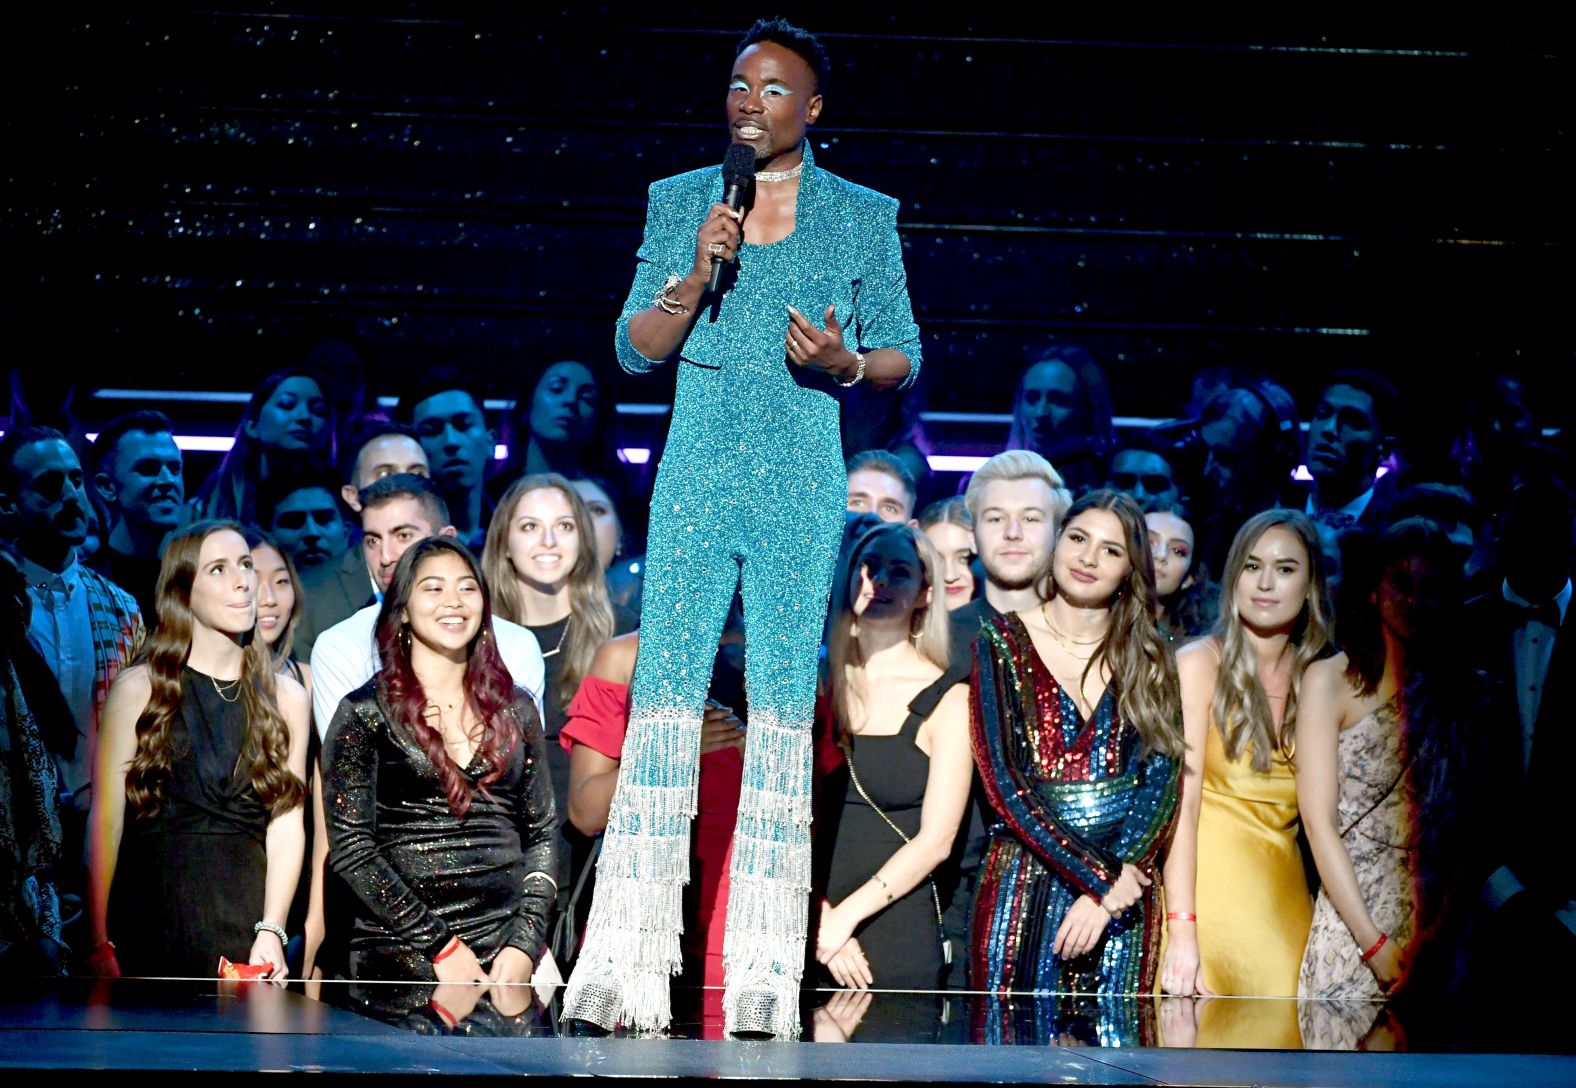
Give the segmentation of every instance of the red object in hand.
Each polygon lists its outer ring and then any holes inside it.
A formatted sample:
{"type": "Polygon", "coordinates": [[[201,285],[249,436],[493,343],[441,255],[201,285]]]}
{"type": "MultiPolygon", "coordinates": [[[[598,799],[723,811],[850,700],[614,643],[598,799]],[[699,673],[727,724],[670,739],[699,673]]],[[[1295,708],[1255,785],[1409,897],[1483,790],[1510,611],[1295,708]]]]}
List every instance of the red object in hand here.
{"type": "Polygon", "coordinates": [[[218,962],[218,978],[228,980],[256,980],[265,978],[272,973],[275,968],[272,963],[257,965],[242,963],[233,963],[225,957],[221,956],[218,962]]]}

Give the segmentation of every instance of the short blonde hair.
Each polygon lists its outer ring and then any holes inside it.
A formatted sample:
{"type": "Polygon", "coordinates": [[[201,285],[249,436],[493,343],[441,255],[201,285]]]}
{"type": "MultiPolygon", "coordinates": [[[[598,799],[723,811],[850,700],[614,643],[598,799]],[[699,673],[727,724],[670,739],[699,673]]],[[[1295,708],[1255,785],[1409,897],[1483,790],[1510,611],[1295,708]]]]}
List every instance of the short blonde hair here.
{"type": "Polygon", "coordinates": [[[1007,450],[990,458],[974,472],[966,488],[964,500],[971,517],[978,522],[983,490],[989,483],[1022,479],[1040,479],[1053,491],[1052,524],[1059,526],[1073,500],[1070,490],[1066,488],[1063,478],[1043,456],[1028,450],[1007,450]]]}

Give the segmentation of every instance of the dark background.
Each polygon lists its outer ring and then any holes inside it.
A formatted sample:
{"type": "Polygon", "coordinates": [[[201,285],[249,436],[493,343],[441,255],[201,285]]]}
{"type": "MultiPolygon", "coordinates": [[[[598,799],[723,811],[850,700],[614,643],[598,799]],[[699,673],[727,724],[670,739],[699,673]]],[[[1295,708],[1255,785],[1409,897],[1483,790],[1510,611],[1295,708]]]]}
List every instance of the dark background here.
{"type": "MultiPolygon", "coordinates": [[[[1571,359],[1567,122],[1572,99],[1569,58],[1548,27],[1441,21],[1438,12],[1398,25],[1288,11],[1256,26],[1165,14],[1120,25],[1082,8],[1042,15],[896,14],[844,7],[782,10],[824,35],[835,65],[822,122],[813,131],[820,166],[898,197],[911,291],[925,339],[923,395],[930,410],[1006,412],[1026,348],[1054,339],[1084,342],[1108,365],[1118,415],[1175,415],[1197,367],[1225,362],[1259,368],[1291,387],[1307,411],[1322,375],[1341,365],[1373,365],[1402,383],[1414,412],[1444,411],[1472,395],[1474,376],[1497,370],[1530,379],[1541,426],[1566,423],[1561,381],[1571,359]]],[[[374,393],[394,393],[402,374],[441,362],[474,366],[492,396],[516,396],[515,376],[545,359],[575,357],[612,368],[612,320],[629,286],[649,181],[721,159],[723,94],[738,34],[759,11],[660,5],[539,11],[532,5],[259,4],[243,12],[217,8],[128,15],[40,5],[11,26],[3,217],[8,345],[30,385],[77,383],[76,412],[90,424],[133,406],[91,399],[96,386],[247,391],[265,372],[316,349],[350,384],[361,366],[374,393]]],[[[229,433],[239,405],[164,404],[189,430],[229,433]]],[[[672,379],[615,376],[616,401],[662,402],[672,379]]],[[[1004,427],[977,423],[950,437],[999,445],[1004,427]]],[[[654,417],[625,415],[626,441],[639,442],[654,417]]]]}

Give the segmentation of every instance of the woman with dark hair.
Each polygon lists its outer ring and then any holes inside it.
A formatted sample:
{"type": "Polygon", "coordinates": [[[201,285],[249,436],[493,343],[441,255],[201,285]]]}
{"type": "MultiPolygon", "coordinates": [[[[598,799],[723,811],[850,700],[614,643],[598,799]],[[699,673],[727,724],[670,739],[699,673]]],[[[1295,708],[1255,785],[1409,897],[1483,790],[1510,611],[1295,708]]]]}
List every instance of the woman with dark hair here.
{"type": "Polygon", "coordinates": [[[590,363],[563,359],[546,365],[533,377],[528,374],[518,387],[531,390],[528,398],[518,401],[508,420],[505,437],[510,455],[495,478],[509,481],[520,476],[553,473],[572,478],[588,474],[605,476],[618,473],[619,465],[613,432],[614,406],[590,363]]]}
{"type": "Polygon", "coordinates": [[[251,552],[258,582],[257,603],[257,634],[269,650],[277,670],[290,675],[311,694],[310,665],[296,660],[293,651],[294,633],[299,624],[301,614],[298,604],[304,600],[301,582],[293,564],[268,535],[253,527],[245,529],[244,534],[251,552]]]}
{"type": "Polygon", "coordinates": [[[1102,367],[1087,350],[1077,345],[1053,345],[1040,351],[1022,373],[1015,395],[1006,450],[1024,449],[1036,452],[1055,465],[1074,494],[1098,484],[1116,441],[1110,395],[1102,367]]]}
{"type": "Polygon", "coordinates": [[[1278,506],[1288,490],[1301,453],[1301,427],[1295,401],[1285,388],[1269,380],[1247,381],[1214,394],[1204,405],[1196,425],[1204,459],[1201,472],[1204,486],[1193,496],[1201,501],[1196,527],[1200,552],[1213,569],[1221,569],[1226,552],[1238,528],[1248,518],[1261,511],[1278,506]]]}
{"type": "Polygon", "coordinates": [[[148,638],[140,662],[117,676],[104,707],[96,756],[90,830],[89,912],[94,945],[87,962],[98,974],[212,977],[221,954],[273,966],[269,977],[284,978],[287,915],[302,867],[304,848],[302,815],[309,707],[305,689],[278,671],[264,642],[256,636],[256,571],[241,528],[233,522],[209,521],[187,527],[167,542],[156,592],[160,624],[148,638]]]}
{"type": "Polygon", "coordinates": [[[236,430],[232,446],[219,466],[202,485],[192,502],[200,518],[232,518],[244,524],[259,524],[261,511],[257,509],[257,489],[262,480],[285,464],[314,457],[332,464],[336,453],[334,406],[324,392],[323,380],[311,370],[295,367],[272,372],[255,390],[236,430]]]}
{"type": "Polygon", "coordinates": [[[521,983],[531,980],[557,895],[556,820],[539,717],[530,694],[512,684],[492,635],[492,611],[480,566],[464,545],[438,535],[414,544],[398,561],[375,626],[380,668],[374,679],[342,700],[328,731],[323,773],[332,867],[354,891],[359,907],[348,942],[350,978],[412,981],[521,983]]]}
{"type": "Polygon", "coordinates": [[[1175,661],[1154,623],[1154,574],[1143,513],[1131,496],[1098,489],[1071,505],[1040,584],[1041,608],[998,616],[984,627],[977,642],[972,741],[987,800],[999,818],[976,888],[971,943],[972,984],[982,990],[1132,994],[1152,988],[1159,957],[1159,887],[1153,869],[1170,833],[1177,802],[1183,752],[1175,661]]]}
{"type": "Polygon", "coordinates": [[[1304,681],[1295,765],[1298,803],[1321,882],[1299,980],[1299,997],[1373,1001],[1401,987],[1440,918],[1447,871],[1442,843],[1449,842],[1456,780],[1460,777],[1458,742],[1474,704],[1466,686],[1473,674],[1458,657],[1459,625],[1450,622],[1447,611],[1459,601],[1462,576],[1448,536],[1433,522],[1413,518],[1390,527],[1376,541],[1350,534],[1344,540],[1347,568],[1341,589],[1335,633],[1345,652],[1309,665],[1304,681]]]}
{"type": "MultiPolygon", "coordinates": [[[[1292,765],[1305,671],[1330,649],[1329,605],[1318,531],[1303,513],[1277,508],[1248,519],[1231,544],[1221,589],[1220,614],[1213,634],[1183,648],[1177,655],[1188,756],[1182,810],[1165,866],[1168,944],[1160,982],[1169,994],[1294,996],[1311,913],[1311,898],[1297,841],[1299,820],[1292,765]]],[[[1270,1016],[1290,1018],[1269,1027],[1272,1044],[1297,1046],[1295,1011],[1288,1003],[1265,1003],[1270,1016]]]]}
{"type": "Polygon", "coordinates": [[[834,983],[845,988],[938,989],[949,961],[937,877],[951,855],[966,808],[971,782],[966,677],[949,671],[947,608],[937,597],[942,563],[921,531],[904,523],[879,523],[858,537],[846,554],[833,590],[825,709],[844,753],[844,768],[829,779],[833,791],[817,839],[827,870],[814,954],[834,983]]]}
{"type": "Polygon", "coordinates": [[[1198,554],[1191,517],[1180,503],[1160,500],[1145,515],[1151,549],[1154,557],[1159,629],[1167,640],[1174,643],[1204,634],[1214,623],[1215,603],[1211,598],[1211,591],[1219,592],[1209,581],[1207,566],[1198,554]]]}

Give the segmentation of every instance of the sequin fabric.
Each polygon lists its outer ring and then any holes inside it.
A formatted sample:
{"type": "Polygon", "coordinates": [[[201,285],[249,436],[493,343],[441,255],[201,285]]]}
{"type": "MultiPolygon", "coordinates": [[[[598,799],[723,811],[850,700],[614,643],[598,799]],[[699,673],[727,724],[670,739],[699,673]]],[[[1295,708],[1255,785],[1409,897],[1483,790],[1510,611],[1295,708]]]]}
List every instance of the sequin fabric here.
{"type": "MultiPolygon", "coordinates": [[[[1161,754],[1144,754],[1137,731],[1120,718],[1114,683],[1084,722],[1075,704],[1041,662],[1021,621],[1010,613],[989,620],[979,636],[971,712],[974,751],[987,798],[998,819],[976,889],[971,936],[971,968],[974,988],[988,991],[1128,995],[1152,991],[1161,935],[1158,856],[1170,834],[1178,798],[1181,761],[1161,754]],[[1053,955],[1054,936],[1067,911],[1081,894],[1101,899],[1127,862],[1146,870],[1155,880],[1135,905],[1109,923],[1094,950],[1073,960],[1053,955]]],[[[1100,1040],[1136,1038],[1135,1029],[1100,1021],[1102,1004],[1095,1002],[1093,1031],[1100,1040]]],[[[977,1032],[989,1041],[1001,1041],[1021,1027],[986,1021],[977,1032]]],[[[1040,1011],[1054,1020],[1060,1007],[1053,1004],[1040,1011]]]]}
{"type": "MultiPolygon", "coordinates": [[[[431,957],[457,934],[486,966],[504,947],[515,946],[535,958],[545,941],[555,901],[557,823],[543,735],[534,704],[522,689],[513,711],[524,733],[499,778],[485,792],[478,790],[463,821],[451,813],[440,779],[424,752],[406,730],[391,723],[370,682],[343,699],[330,726],[323,755],[324,802],[332,865],[359,900],[349,945],[351,976],[360,979],[432,980],[431,957]]],[[[475,778],[484,772],[479,761],[466,770],[475,778]]]]}
{"type": "MultiPolygon", "coordinates": [[[[748,642],[746,670],[750,719],[727,907],[725,1019],[728,1030],[796,1035],[807,916],[812,727],[818,651],[847,503],[837,388],[826,376],[796,371],[784,356],[789,305],[819,325],[828,305],[834,305],[850,346],[899,349],[911,360],[910,383],[920,367],[919,338],[908,301],[893,200],[818,169],[806,144],[793,233],[774,244],[744,245],[715,314],[705,305],[676,356],[678,369],[671,430],[654,488],[639,652],[619,783],[612,802],[585,943],[565,994],[563,1016],[600,1025],[660,1031],[671,1021],[669,979],[680,969],[681,891],[688,879],[690,819],[694,815],[701,716],[713,659],[735,584],[741,586],[748,642]]],[[[629,340],[629,319],[647,307],[667,276],[689,271],[698,227],[722,193],[720,172],[712,167],[658,182],[650,188],[647,223],[632,289],[614,335],[623,368],[642,373],[662,364],[640,355],[629,340]]]]}

